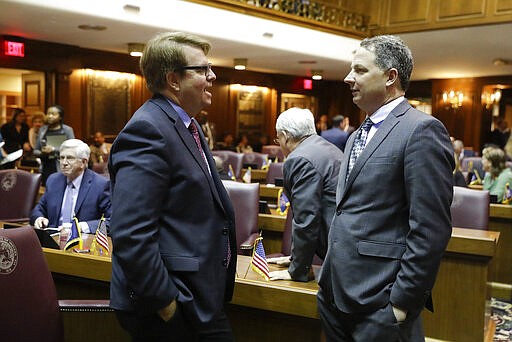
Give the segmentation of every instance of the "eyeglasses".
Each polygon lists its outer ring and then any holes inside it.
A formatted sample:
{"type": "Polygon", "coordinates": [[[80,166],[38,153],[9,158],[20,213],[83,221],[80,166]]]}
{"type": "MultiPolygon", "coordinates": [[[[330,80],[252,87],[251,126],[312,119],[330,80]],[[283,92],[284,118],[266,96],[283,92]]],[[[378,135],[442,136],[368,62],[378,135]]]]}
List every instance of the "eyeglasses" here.
{"type": "Polygon", "coordinates": [[[209,63],[206,65],[198,65],[184,66],[180,69],[185,70],[199,70],[203,72],[205,76],[208,76],[212,70],[212,65],[213,64],[209,63]]]}
{"type": "Polygon", "coordinates": [[[63,162],[66,160],[71,163],[72,163],[77,160],[77,157],[71,156],[66,156],[62,155],[61,157],[60,155],[60,161],[63,162]]]}

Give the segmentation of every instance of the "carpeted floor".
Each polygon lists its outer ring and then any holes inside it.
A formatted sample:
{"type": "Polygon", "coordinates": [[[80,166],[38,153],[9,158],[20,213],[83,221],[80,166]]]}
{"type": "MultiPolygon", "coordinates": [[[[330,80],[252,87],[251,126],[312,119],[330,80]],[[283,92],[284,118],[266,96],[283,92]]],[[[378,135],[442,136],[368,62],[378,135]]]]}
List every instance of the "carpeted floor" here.
{"type": "Polygon", "coordinates": [[[496,328],[494,336],[493,342],[512,342],[512,303],[497,300],[492,297],[491,306],[492,310],[491,317],[496,323],[496,328]]]}

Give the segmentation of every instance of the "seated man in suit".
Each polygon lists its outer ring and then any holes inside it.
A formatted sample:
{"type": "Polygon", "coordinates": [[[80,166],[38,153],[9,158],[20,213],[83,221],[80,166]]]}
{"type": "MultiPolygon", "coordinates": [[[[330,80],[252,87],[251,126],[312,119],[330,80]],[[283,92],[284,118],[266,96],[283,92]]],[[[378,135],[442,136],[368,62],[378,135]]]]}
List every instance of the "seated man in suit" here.
{"type": "Polygon", "coordinates": [[[110,185],[108,180],[104,177],[95,173],[87,168],[90,152],[89,146],[79,139],[70,139],[63,142],[60,148],[60,172],[50,175],[47,181],[46,190],[40,201],[33,210],[30,221],[36,228],[57,227],[72,220],[75,215],[80,223],[80,228],[83,233],[95,233],[99,221],[103,214],[106,219],[110,218],[110,185]]]}
{"type": "Polygon", "coordinates": [[[343,152],[345,148],[345,145],[348,139],[349,134],[343,130],[343,123],[344,117],[341,115],[337,115],[332,120],[333,124],[332,128],[321,132],[321,137],[325,139],[330,142],[336,146],[343,152]]]}
{"type": "Polygon", "coordinates": [[[111,146],[112,144],[105,142],[105,138],[102,132],[97,131],[94,136],[94,143],[90,145],[90,161],[93,163],[101,163],[106,162],[108,158],[108,154],[110,153],[111,146]]]}
{"type": "Polygon", "coordinates": [[[270,272],[270,280],[289,279],[300,281],[307,281],[313,278],[311,266],[315,253],[323,260],[327,251],[327,241],[330,224],[335,213],[336,192],[341,161],[344,154],[335,146],[316,134],[313,115],[309,110],[293,107],[283,112],[278,118],[276,124],[277,138],[284,154],[287,158],[283,165],[284,185],[284,192],[290,200],[293,216],[291,257],[287,260],[280,257],[276,260],[268,259],[270,263],[285,265],[289,262],[288,270],[270,272]]]}

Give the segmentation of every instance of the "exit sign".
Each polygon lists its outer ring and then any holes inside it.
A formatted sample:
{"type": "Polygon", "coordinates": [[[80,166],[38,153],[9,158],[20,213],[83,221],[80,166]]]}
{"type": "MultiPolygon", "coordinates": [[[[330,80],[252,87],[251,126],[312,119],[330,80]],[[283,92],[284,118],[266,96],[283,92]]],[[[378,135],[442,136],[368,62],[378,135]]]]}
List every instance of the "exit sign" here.
{"type": "Polygon", "coordinates": [[[4,55],[9,56],[24,57],[24,43],[19,42],[7,41],[8,40],[4,41],[4,55]]]}

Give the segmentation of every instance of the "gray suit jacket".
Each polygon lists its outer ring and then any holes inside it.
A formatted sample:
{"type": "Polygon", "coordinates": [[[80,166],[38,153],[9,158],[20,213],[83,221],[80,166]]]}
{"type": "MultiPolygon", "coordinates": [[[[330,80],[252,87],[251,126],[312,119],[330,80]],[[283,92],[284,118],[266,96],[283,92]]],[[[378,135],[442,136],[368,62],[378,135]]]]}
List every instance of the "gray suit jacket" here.
{"type": "Polygon", "coordinates": [[[313,135],[305,139],[288,157],[283,165],[284,190],[290,201],[293,214],[291,260],[289,272],[294,280],[307,281],[309,271],[315,253],[323,259],[327,250],[327,238],[331,221],[335,211],[336,187],[343,153],[334,145],[317,135],[313,135]]]}
{"type": "Polygon", "coordinates": [[[324,263],[319,282],[326,295],[330,295],[339,309],[345,313],[372,312],[385,306],[390,302],[417,315],[429,299],[441,258],[451,235],[450,205],[452,198],[452,172],[454,165],[452,145],[445,127],[437,119],[412,108],[405,99],[385,119],[356,162],[346,182],[347,164],[356,134],[351,135],[346,147],[347,152],[341,166],[336,198],[337,209],[330,230],[328,252],[324,263]]]}

